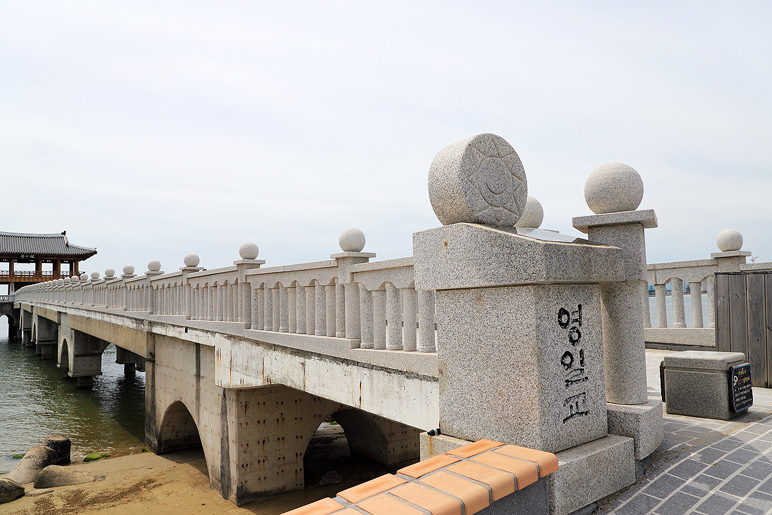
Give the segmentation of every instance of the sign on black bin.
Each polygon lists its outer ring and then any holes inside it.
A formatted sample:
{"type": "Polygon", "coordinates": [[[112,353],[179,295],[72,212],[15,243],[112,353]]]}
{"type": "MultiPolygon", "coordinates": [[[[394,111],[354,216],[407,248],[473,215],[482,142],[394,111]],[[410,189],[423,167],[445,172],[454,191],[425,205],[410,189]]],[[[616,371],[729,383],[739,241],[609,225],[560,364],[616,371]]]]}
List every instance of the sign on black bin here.
{"type": "Polygon", "coordinates": [[[751,367],[749,362],[741,365],[731,366],[729,369],[730,410],[734,412],[742,412],[748,409],[753,403],[753,394],[751,384],[751,367]]]}

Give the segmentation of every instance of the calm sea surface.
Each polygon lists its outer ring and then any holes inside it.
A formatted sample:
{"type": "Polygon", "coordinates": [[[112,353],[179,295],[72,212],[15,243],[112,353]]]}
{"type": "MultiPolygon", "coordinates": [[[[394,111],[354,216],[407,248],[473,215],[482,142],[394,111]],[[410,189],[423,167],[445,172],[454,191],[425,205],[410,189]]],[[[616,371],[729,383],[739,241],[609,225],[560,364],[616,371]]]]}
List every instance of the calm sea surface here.
{"type": "Polygon", "coordinates": [[[135,376],[124,376],[123,365],[115,364],[115,347],[110,344],[103,354],[102,367],[103,375],[96,378],[92,389],[77,389],[74,380],[66,379],[53,360],[42,361],[35,355],[34,347],[23,347],[20,342],[8,342],[6,318],[0,318],[0,474],[8,472],[19,462],[10,456],[26,452],[32,446],[40,445],[47,436],[57,434],[69,437],[72,442],[72,460],[77,461],[90,452],[103,452],[115,454],[139,452],[144,445],[144,373],[137,372],[135,376]]]}
{"type": "MultiPolygon", "coordinates": [[[[684,294],[684,315],[686,327],[693,327],[692,319],[691,296],[688,294],[684,294]]],[[[703,321],[703,327],[708,328],[709,326],[708,297],[706,293],[702,293],[703,321]]],[[[672,296],[668,295],[665,297],[667,311],[668,327],[673,327],[673,321],[672,296]]],[[[656,327],[657,323],[656,314],[656,304],[654,296],[650,296],[649,301],[652,327],[656,327]]]]}

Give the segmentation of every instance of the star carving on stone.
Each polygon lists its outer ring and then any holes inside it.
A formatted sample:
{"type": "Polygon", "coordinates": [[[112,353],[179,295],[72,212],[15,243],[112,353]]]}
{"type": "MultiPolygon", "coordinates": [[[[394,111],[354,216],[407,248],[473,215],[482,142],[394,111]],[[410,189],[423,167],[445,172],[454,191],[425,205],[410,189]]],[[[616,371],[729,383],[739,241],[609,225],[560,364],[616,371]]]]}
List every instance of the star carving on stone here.
{"type": "Polygon", "coordinates": [[[498,226],[513,226],[522,214],[527,197],[527,181],[522,163],[513,148],[503,139],[493,134],[477,139],[467,147],[464,176],[473,189],[469,189],[472,210],[481,223],[498,226]]]}

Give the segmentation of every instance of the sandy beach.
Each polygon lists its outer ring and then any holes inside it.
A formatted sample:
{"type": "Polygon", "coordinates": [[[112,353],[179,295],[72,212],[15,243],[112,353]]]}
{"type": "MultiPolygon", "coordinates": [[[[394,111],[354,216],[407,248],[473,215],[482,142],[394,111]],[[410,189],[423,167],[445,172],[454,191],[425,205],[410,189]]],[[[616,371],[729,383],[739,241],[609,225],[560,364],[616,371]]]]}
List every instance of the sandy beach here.
{"type": "Polygon", "coordinates": [[[351,456],[342,429],[338,426],[325,426],[315,437],[309,446],[306,465],[306,489],[273,496],[238,507],[210,489],[203,452],[199,450],[157,455],[150,452],[102,459],[94,462],[69,465],[75,470],[104,475],[104,480],[83,484],[38,491],[30,484],[26,486],[27,495],[10,503],[0,505],[0,515],[118,514],[151,513],[155,515],[187,515],[244,514],[277,515],[321,498],[335,496],[338,492],[389,471],[385,467],[370,460],[351,456]],[[340,484],[318,486],[319,479],[332,469],[344,476],[340,484]]]}

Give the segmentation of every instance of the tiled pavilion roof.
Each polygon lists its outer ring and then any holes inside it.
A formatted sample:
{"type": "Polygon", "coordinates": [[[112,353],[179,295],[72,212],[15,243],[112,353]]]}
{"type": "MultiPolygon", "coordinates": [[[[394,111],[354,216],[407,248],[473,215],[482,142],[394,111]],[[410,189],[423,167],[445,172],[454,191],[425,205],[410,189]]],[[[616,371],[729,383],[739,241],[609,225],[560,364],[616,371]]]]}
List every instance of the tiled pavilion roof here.
{"type": "Polygon", "coordinates": [[[35,256],[39,258],[46,257],[57,257],[74,258],[82,260],[97,254],[97,250],[72,244],[68,241],[65,231],[61,233],[47,234],[0,232],[0,255],[6,256],[15,255],[35,256]]]}

